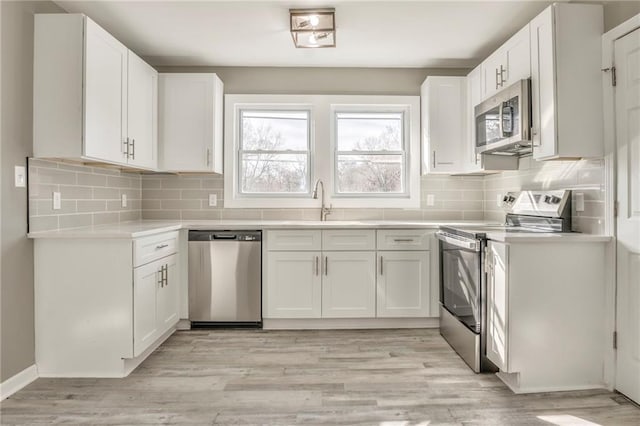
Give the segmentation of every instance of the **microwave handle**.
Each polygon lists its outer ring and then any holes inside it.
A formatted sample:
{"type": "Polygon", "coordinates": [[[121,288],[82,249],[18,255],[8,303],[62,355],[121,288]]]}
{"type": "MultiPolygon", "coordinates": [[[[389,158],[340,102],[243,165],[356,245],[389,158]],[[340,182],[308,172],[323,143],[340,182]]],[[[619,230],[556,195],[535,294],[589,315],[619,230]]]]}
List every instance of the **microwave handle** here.
{"type": "Polygon", "coordinates": [[[504,137],[503,126],[503,111],[504,103],[501,102],[499,106],[498,121],[499,133],[501,137],[504,137]]]}
{"type": "Polygon", "coordinates": [[[514,130],[513,127],[513,107],[508,105],[505,106],[503,102],[500,108],[500,127],[501,133],[503,137],[507,137],[512,135],[514,130]],[[505,115],[509,116],[508,126],[509,127],[505,128],[504,121],[505,115]],[[505,132],[508,133],[509,134],[505,134],[505,132]]]}

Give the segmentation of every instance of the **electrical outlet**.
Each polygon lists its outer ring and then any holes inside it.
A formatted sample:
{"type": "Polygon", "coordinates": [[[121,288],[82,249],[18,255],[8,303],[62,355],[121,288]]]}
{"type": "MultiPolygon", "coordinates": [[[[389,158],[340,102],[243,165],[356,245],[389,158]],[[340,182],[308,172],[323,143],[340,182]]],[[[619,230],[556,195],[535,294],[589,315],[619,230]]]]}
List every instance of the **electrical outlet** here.
{"type": "Polygon", "coordinates": [[[584,193],[575,193],[575,208],[576,212],[582,212],[585,210],[585,206],[584,193]]]}
{"type": "Polygon", "coordinates": [[[434,206],[435,202],[435,195],[433,194],[427,194],[426,202],[427,206],[434,206]]]}
{"type": "Polygon", "coordinates": [[[209,194],[209,196],[208,203],[209,207],[213,207],[217,206],[217,194],[209,194]]]}
{"type": "Polygon", "coordinates": [[[126,194],[122,194],[121,197],[121,207],[127,207],[127,196],[126,194]]]}
{"type": "Polygon", "coordinates": [[[55,210],[60,210],[61,208],[61,193],[59,192],[53,192],[52,198],[53,204],[52,209],[55,210]]]}
{"type": "Polygon", "coordinates": [[[24,166],[15,166],[15,187],[26,187],[26,170],[24,166]]]}

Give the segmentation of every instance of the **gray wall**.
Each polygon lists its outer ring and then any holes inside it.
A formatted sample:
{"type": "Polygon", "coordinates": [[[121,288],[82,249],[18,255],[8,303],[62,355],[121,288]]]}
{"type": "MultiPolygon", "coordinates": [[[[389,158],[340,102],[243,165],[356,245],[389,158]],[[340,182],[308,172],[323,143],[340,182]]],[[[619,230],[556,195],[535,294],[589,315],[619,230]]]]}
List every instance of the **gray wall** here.
{"type": "Polygon", "coordinates": [[[225,93],[232,94],[360,94],[383,95],[419,95],[421,84],[428,75],[466,75],[469,70],[465,69],[373,68],[293,68],[271,67],[158,67],[159,72],[216,72],[225,84],[225,93]]]}
{"type": "Polygon", "coordinates": [[[605,3],[604,8],[604,20],[605,32],[613,28],[634,16],[640,13],[640,1],[634,0],[628,1],[614,1],[605,3]]]}
{"type": "Polygon", "coordinates": [[[23,188],[13,188],[13,165],[26,165],[25,159],[32,154],[32,99],[33,53],[33,14],[37,12],[56,12],[61,10],[51,2],[15,2],[1,1],[1,61],[2,65],[1,86],[2,103],[1,130],[1,218],[1,282],[0,286],[1,304],[0,380],[3,381],[33,364],[34,360],[33,259],[33,245],[26,237],[27,225],[27,191],[23,188]]]}

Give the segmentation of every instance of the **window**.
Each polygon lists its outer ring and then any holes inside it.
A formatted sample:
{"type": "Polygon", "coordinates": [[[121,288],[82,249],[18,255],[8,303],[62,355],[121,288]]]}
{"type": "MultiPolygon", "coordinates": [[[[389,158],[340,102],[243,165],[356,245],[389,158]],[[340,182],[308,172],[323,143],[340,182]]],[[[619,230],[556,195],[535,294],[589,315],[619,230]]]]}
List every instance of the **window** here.
{"type": "Polygon", "coordinates": [[[405,195],[407,186],[406,179],[407,161],[403,112],[335,112],[335,157],[334,178],[336,195],[383,196],[394,196],[405,195]]]}
{"type": "Polygon", "coordinates": [[[310,163],[311,153],[310,148],[309,111],[259,110],[240,110],[240,141],[238,154],[240,167],[239,180],[240,193],[244,195],[274,194],[283,195],[308,195],[310,186],[310,163]]]}
{"type": "Polygon", "coordinates": [[[316,179],[321,179],[324,183],[326,204],[338,208],[418,208],[420,204],[420,101],[418,96],[306,95],[269,95],[225,94],[224,154],[224,208],[319,208],[320,200],[312,198],[311,190],[316,179]]]}

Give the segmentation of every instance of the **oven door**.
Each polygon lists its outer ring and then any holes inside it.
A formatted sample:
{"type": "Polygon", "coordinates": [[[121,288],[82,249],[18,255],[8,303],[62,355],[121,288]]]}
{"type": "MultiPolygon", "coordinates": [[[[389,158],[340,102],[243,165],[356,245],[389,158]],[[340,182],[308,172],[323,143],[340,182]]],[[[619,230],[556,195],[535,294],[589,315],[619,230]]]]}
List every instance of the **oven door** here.
{"type": "Polygon", "coordinates": [[[445,308],[474,333],[480,333],[481,329],[482,308],[481,304],[482,296],[481,292],[483,275],[482,266],[483,241],[463,239],[457,236],[437,231],[436,236],[439,240],[441,269],[440,278],[440,303],[445,308]]]}

